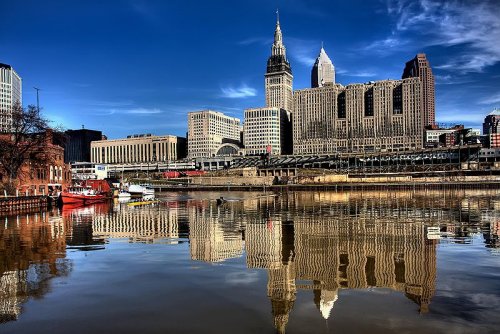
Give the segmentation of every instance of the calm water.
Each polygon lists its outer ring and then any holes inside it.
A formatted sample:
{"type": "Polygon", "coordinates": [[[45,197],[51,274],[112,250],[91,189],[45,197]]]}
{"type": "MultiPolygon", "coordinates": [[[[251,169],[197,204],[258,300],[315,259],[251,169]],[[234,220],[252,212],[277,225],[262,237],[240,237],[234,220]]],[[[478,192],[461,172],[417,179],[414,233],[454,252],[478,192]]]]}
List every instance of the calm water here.
{"type": "Polygon", "coordinates": [[[315,333],[485,333],[500,332],[500,193],[493,191],[431,191],[425,192],[399,191],[395,192],[302,192],[271,196],[259,193],[166,193],[161,195],[162,203],[153,206],[133,207],[117,203],[0,218],[0,333],[315,333]],[[215,199],[221,195],[232,200],[218,207],[215,199]]]}

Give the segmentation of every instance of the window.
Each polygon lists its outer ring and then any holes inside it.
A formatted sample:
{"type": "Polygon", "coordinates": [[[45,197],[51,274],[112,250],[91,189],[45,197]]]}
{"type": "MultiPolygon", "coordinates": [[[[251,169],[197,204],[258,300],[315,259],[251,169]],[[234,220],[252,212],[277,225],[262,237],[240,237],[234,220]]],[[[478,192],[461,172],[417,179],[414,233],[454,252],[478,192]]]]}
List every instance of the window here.
{"type": "Polygon", "coordinates": [[[346,94],[344,90],[343,92],[339,93],[338,97],[337,98],[337,104],[338,118],[346,118],[346,94]]]}

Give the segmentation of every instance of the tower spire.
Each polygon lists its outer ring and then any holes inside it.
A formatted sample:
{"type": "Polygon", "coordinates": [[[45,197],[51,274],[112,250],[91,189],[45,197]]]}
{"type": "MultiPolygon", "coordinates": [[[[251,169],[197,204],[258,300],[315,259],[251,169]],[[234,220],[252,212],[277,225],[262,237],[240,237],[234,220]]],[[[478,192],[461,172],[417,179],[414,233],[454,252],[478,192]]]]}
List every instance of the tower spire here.
{"type": "Polygon", "coordinates": [[[286,51],[285,47],[283,43],[282,34],[280,26],[279,17],[279,11],[277,8],[276,15],[277,13],[277,18],[276,27],[274,35],[274,42],[272,48],[272,55],[281,55],[286,57],[286,51]]]}

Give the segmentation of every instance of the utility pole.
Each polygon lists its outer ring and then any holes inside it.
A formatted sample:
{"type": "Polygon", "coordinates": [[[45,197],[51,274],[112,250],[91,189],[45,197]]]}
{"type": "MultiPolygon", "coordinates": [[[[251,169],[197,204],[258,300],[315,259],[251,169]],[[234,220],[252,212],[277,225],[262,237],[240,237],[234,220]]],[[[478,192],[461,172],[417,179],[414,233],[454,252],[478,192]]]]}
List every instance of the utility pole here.
{"type": "Polygon", "coordinates": [[[39,101],[39,93],[40,89],[36,87],[32,87],[36,90],[37,100],[37,111],[40,112],[39,101]]]}

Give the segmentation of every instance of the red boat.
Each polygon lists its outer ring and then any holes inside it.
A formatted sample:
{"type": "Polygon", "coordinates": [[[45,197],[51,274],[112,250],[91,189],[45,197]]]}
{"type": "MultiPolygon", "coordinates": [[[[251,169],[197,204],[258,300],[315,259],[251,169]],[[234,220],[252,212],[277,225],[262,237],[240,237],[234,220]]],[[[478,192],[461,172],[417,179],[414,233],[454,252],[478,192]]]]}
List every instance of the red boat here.
{"type": "Polygon", "coordinates": [[[102,202],[106,201],[108,198],[105,193],[97,192],[90,188],[84,189],[86,188],[73,188],[68,191],[62,192],[60,196],[63,204],[77,204],[84,205],[102,202]]]}

